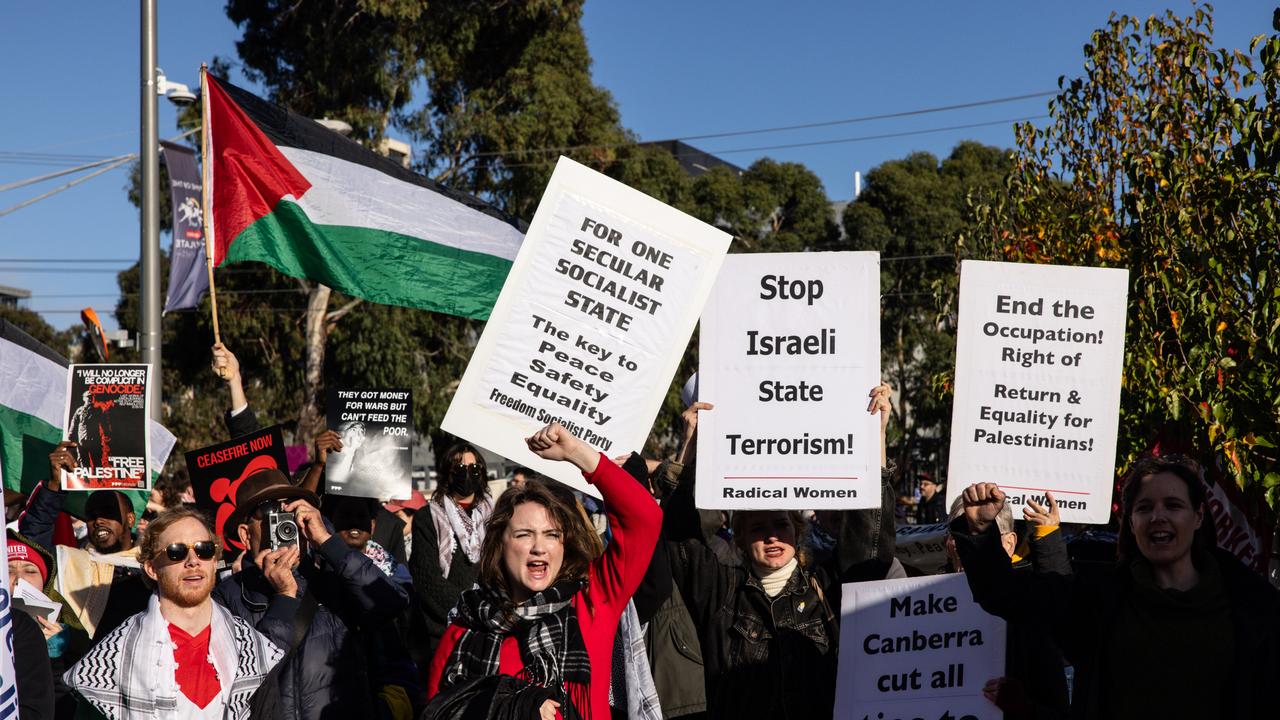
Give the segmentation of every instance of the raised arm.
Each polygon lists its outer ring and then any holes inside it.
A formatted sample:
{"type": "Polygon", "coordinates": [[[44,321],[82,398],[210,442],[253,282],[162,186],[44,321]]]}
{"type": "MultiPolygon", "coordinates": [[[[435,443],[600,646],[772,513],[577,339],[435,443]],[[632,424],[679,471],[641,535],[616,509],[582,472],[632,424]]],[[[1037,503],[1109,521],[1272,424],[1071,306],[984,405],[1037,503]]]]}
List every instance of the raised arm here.
{"type": "MultiPolygon", "coordinates": [[[[1074,578],[1053,573],[1015,572],[1001,543],[995,519],[1005,502],[1005,494],[993,483],[979,483],[966,488],[963,496],[965,512],[951,524],[951,531],[974,599],[988,612],[1008,620],[1041,622],[1047,620],[1060,621],[1069,616],[1073,602],[1074,578]]],[[[1062,648],[1067,649],[1070,638],[1059,638],[1062,648]]]]}
{"type": "Polygon", "coordinates": [[[558,424],[552,423],[525,440],[531,450],[545,459],[571,462],[582,472],[587,481],[597,486],[603,497],[613,538],[604,554],[593,564],[592,573],[595,582],[592,592],[599,592],[604,599],[619,610],[634,593],[644,575],[654,551],[662,520],[662,511],[640,484],[605,456],[578,439],[558,424]]]}

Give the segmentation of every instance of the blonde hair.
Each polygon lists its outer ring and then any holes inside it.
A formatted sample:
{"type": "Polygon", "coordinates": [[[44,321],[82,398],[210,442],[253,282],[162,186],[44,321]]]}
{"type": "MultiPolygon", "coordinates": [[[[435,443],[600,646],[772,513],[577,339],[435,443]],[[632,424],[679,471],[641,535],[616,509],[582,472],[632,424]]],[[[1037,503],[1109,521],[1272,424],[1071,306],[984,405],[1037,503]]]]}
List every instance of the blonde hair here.
{"type": "MultiPolygon", "coordinates": [[[[165,530],[185,519],[196,519],[208,531],[216,549],[214,559],[215,564],[222,557],[222,543],[214,531],[207,514],[198,508],[184,505],[162,511],[156,518],[149,522],[139,544],[138,561],[144,564],[153,560],[165,548],[159,545],[159,539],[165,530]]],[[[154,582],[147,573],[142,573],[143,579],[148,587],[154,587],[154,582]]]]}

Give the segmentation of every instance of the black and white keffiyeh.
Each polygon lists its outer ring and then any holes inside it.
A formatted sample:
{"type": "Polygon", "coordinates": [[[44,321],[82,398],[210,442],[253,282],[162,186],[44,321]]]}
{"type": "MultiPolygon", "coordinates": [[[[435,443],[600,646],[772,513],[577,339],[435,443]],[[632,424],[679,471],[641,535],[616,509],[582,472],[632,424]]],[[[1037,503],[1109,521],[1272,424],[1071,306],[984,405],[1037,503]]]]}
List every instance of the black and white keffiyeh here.
{"type": "MultiPolygon", "coordinates": [[[[465,629],[449,657],[441,685],[442,690],[469,679],[498,674],[501,644],[508,635],[517,636],[524,667],[522,677],[538,685],[559,691],[562,698],[569,701],[578,717],[587,717],[590,710],[589,694],[591,670],[590,661],[572,599],[586,584],[580,580],[562,580],[511,609],[504,594],[480,586],[461,593],[455,621],[465,629]]],[[[569,717],[562,705],[561,714],[569,717]]]]}
{"type": "Polygon", "coordinates": [[[470,562],[474,564],[479,562],[485,534],[485,525],[492,512],[493,506],[492,500],[487,497],[479,498],[469,510],[463,510],[450,496],[446,495],[438,501],[434,499],[428,504],[438,541],[438,560],[444,578],[448,578],[454,553],[459,544],[470,562]]]}
{"type": "MultiPolygon", "coordinates": [[[[65,683],[110,720],[132,720],[171,717],[177,712],[177,695],[180,691],[175,678],[176,664],[167,622],[161,614],[157,597],[153,594],[146,610],[131,617],[101,640],[78,662],[63,675],[65,683]]],[[[246,621],[234,615],[215,602],[211,618],[210,658],[222,687],[220,702],[225,720],[249,719],[251,697],[269,671],[285,654],[246,621]]]]}

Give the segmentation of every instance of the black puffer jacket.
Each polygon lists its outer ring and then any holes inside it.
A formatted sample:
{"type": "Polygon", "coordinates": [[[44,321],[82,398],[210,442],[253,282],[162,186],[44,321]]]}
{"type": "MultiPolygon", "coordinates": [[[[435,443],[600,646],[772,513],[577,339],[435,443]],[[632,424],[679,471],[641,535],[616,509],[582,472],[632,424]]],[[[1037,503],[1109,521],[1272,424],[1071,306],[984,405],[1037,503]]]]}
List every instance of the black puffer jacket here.
{"type": "MultiPolygon", "coordinates": [[[[307,557],[299,568],[299,599],[306,591],[314,594],[318,603],[313,620],[280,677],[281,703],[287,720],[349,719],[369,716],[373,694],[370,683],[380,684],[381,678],[367,678],[369,659],[364,656],[364,633],[392,622],[408,605],[410,587],[384,574],[367,556],[350,548],[336,534],[316,549],[320,567],[307,557]]],[[[213,592],[214,599],[236,615],[252,623],[277,646],[288,649],[292,641],[294,618],[301,600],[277,595],[259,568],[246,559],[244,570],[221,581],[213,592]]]]}
{"type": "Polygon", "coordinates": [[[720,563],[702,536],[693,502],[692,466],[687,467],[679,489],[664,504],[664,529],[674,577],[700,635],[705,670],[708,711],[714,717],[768,717],[774,720],[831,717],[833,711],[841,585],[845,582],[884,579],[894,554],[892,502],[888,470],[882,476],[882,508],[840,513],[836,547],[829,561],[811,570],[798,565],[779,595],[770,599],[747,565],[732,567],[720,563]]]}

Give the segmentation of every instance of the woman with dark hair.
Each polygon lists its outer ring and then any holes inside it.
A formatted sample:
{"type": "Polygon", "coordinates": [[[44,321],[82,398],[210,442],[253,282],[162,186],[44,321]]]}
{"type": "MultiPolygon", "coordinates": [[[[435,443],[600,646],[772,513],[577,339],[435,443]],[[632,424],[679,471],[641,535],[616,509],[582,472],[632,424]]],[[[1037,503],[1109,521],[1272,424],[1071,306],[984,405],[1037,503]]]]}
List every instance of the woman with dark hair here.
{"type": "Polygon", "coordinates": [[[488,491],[487,470],[483,456],[475,447],[465,443],[457,443],[444,454],[445,464],[439,468],[437,486],[426,508],[414,515],[412,527],[414,553],[408,562],[415,590],[411,610],[412,656],[418,667],[426,667],[447,625],[448,615],[462,592],[472,587],[477,579],[486,523],[494,507],[488,491]]]}
{"type": "Polygon", "coordinates": [[[1184,458],[1167,456],[1140,460],[1129,472],[1124,481],[1118,563],[1112,572],[1094,577],[1014,572],[1000,544],[994,520],[1005,502],[1005,494],[993,483],[974,484],[964,491],[964,515],[952,522],[952,533],[975,598],[987,611],[1012,621],[1037,622],[1052,634],[1075,669],[1072,716],[1084,718],[1171,717],[1226,718],[1280,717],[1280,698],[1269,688],[1280,673],[1280,596],[1265,580],[1215,544],[1213,521],[1205,503],[1205,488],[1198,465],[1184,458]]]}
{"type": "Polygon", "coordinates": [[[463,717],[463,713],[478,712],[480,717],[607,720],[610,716],[608,697],[614,637],[623,611],[649,566],[661,521],[661,511],[639,484],[617,465],[554,423],[527,439],[529,449],[545,459],[571,462],[602,492],[613,537],[602,555],[581,515],[537,480],[507,491],[499,499],[489,522],[479,565],[479,587],[465,591],[458,600],[456,614],[435,653],[428,675],[428,695],[436,697],[423,715],[428,718],[463,717]]]}
{"type": "MultiPolygon", "coordinates": [[[[694,465],[685,464],[679,485],[664,502],[664,531],[673,579],[699,633],[705,672],[705,692],[708,715],[721,718],[766,717],[776,720],[832,717],[834,703],[841,583],[884,579],[893,567],[892,493],[887,485],[891,472],[882,467],[881,508],[830,513],[831,550],[824,562],[812,562],[806,545],[810,529],[801,512],[790,510],[735,511],[731,521],[733,539],[743,562],[732,566],[721,561],[711,544],[719,523],[706,523],[694,507],[694,465]]],[[[891,389],[883,384],[871,390],[867,412],[880,415],[882,466],[885,461],[884,432],[888,419],[891,389]]],[[[712,410],[710,403],[693,403],[685,413],[686,443],[694,443],[698,411],[712,410]]]]}

